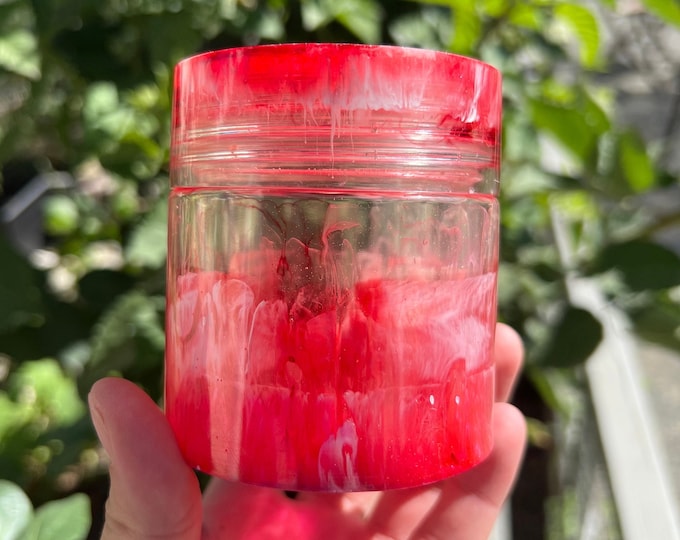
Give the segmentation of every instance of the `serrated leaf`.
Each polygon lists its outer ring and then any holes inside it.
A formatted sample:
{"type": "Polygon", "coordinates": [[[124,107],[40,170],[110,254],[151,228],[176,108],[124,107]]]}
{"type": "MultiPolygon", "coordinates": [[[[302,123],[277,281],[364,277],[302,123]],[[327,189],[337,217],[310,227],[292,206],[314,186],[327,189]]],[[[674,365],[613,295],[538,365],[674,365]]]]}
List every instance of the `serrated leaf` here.
{"type": "Polygon", "coordinates": [[[18,540],[21,534],[32,519],[33,511],[31,502],[27,496],[20,487],[6,480],[0,480],[0,540],[18,540]]]}
{"type": "Polygon", "coordinates": [[[167,252],[167,202],[161,198],[152,210],[134,230],[125,251],[127,261],[132,265],[150,268],[159,268],[165,263],[167,252]]]}
{"type": "Polygon", "coordinates": [[[566,23],[573,32],[579,41],[580,59],[584,66],[589,67],[594,67],[599,63],[600,35],[598,24],[596,19],[592,12],[586,7],[572,3],[561,3],[555,7],[554,12],[556,17],[566,23]]]}
{"type": "Polygon", "coordinates": [[[648,154],[645,145],[640,136],[632,132],[627,132],[620,137],[619,144],[619,163],[622,172],[628,183],[633,190],[638,193],[645,191],[654,186],[656,174],[653,163],[648,154]]]}
{"type": "Polygon", "coordinates": [[[90,503],[88,497],[83,494],[75,494],[66,498],[46,503],[36,510],[34,518],[29,525],[21,540],[83,540],[87,537],[91,524],[90,503]]]}
{"type": "Polygon", "coordinates": [[[567,306],[562,312],[557,322],[552,325],[553,331],[545,348],[540,356],[540,364],[544,366],[567,368],[579,365],[585,362],[595,350],[601,341],[603,334],[602,326],[598,319],[586,310],[572,306],[567,306]]]}
{"type": "Polygon", "coordinates": [[[680,285],[680,257],[672,251],[658,244],[639,240],[635,240],[627,242],[609,245],[602,250],[594,266],[594,272],[604,272],[610,270],[615,270],[619,272],[628,286],[635,291],[656,290],[669,288],[680,285]]]}
{"type": "Polygon", "coordinates": [[[663,20],[676,26],[680,26],[680,4],[675,0],[643,0],[643,3],[649,11],[663,20]]]}
{"type": "Polygon", "coordinates": [[[29,30],[17,29],[0,36],[0,67],[27,78],[35,80],[39,79],[41,75],[40,64],[40,59],[36,37],[29,30]]]}

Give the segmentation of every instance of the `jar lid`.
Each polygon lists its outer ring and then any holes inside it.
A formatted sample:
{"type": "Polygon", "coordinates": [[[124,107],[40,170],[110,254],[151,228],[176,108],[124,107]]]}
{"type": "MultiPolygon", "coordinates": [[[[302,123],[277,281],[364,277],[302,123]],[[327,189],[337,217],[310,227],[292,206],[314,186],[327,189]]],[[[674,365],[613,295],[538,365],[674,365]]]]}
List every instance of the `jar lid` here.
{"type": "Polygon", "coordinates": [[[336,44],[288,44],[236,48],[202,54],[179,62],[175,74],[171,173],[173,185],[227,186],[277,181],[296,185],[321,184],[331,178],[338,183],[385,188],[384,181],[403,182],[414,179],[417,189],[428,191],[467,191],[487,193],[497,192],[500,144],[501,108],[501,77],[497,70],[481,61],[442,52],[387,46],[336,44]]]}

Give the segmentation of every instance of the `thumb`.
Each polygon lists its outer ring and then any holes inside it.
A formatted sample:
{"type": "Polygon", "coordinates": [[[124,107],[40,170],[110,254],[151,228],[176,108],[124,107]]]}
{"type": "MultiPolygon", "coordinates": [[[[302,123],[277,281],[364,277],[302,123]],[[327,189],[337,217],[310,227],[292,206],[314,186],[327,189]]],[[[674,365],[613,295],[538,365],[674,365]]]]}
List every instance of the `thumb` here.
{"type": "Polygon", "coordinates": [[[111,460],[110,471],[111,483],[102,540],[128,540],[150,538],[161,540],[191,540],[200,538],[202,515],[200,489],[195,475],[184,462],[168,424],[162,412],[146,394],[132,383],[122,379],[106,378],[94,383],[88,398],[91,415],[98,435],[111,460]]]}

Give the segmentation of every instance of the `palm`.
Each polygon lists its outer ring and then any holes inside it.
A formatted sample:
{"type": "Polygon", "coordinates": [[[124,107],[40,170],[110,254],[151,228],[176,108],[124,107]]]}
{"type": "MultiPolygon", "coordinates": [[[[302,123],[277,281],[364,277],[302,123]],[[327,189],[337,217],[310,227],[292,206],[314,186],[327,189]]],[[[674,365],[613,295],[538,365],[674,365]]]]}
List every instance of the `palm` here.
{"type": "Polygon", "coordinates": [[[519,418],[508,405],[499,405],[496,412],[497,445],[509,449],[506,454],[496,453],[482,466],[447,481],[420,488],[382,492],[352,493],[343,494],[301,493],[294,501],[278,491],[214,480],[204,496],[204,540],[221,540],[225,538],[236,538],[241,540],[293,538],[303,540],[322,539],[327,540],[354,539],[352,540],[421,538],[435,530],[445,531],[441,538],[487,539],[498,509],[504,497],[495,495],[497,486],[511,480],[512,468],[508,468],[509,476],[492,479],[492,473],[503,468],[501,461],[516,458],[512,448],[523,445],[523,430],[516,427],[519,418]],[[467,518],[471,515],[475,516],[474,522],[467,518]]]}
{"type": "MultiPolygon", "coordinates": [[[[103,538],[120,540],[151,537],[164,540],[225,540],[311,539],[338,540],[348,538],[354,540],[463,538],[467,540],[486,539],[516,474],[524,443],[524,423],[518,411],[506,403],[497,403],[494,412],[495,447],[490,457],[480,466],[448,480],[420,488],[368,493],[328,494],[305,492],[293,500],[276,490],[214,480],[202,496],[194,474],[184,463],[165,418],[149,398],[131,383],[120,379],[104,379],[95,385],[90,395],[92,417],[103,444],[111,456],[111,487],[103,538]]],[[[501,324],[497,331],[496,358],[497,401],[506,400],[521,364],[522,348],[516,333],[501,324]]]]}

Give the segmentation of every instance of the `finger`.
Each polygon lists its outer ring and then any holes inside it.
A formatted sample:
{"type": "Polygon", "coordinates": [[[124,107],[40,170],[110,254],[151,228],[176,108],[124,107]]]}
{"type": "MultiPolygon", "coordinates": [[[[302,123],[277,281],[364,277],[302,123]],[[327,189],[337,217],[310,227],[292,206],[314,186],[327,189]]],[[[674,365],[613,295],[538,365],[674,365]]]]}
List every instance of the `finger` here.
{"type": "Polygon", "coordinates": [[[436,505],[412,535],[413,540],[449,540],[453,538],[461,538],[467,540],[486,540],[515,479],[524,449],[526,434],[526,425],[520,412],[509,404],[496,404],[494,411],[494,420],[495,438],[494,449],[488,459],[477,467],[441,483],[442,492],[436,505]]]}
{"type": "Polygon", "coordinates": [[[289,499],[280,490],[226,482],[222,480],[213,480],[206,491],[204,498],[204,540],[223,540],[227,538],[233,540],[287,538],[298,540],[341,540],[362,538],[363,521],[338,512],[336,506],[289,499]]]}
{"type": "Polygon", "coordinates": [[[297,538],[301,532],[295,529],[299,526],[299,521],[288,506],[288,501],[282,491],[226,481],[214,478],[204,493],[203,505],[204,515],[204,540],[243,539],[284,537],[297,538]]]}
{"type": "MultiPolygon", "coordinates": [[[[385,493],[376,507],[370,521],[373,529],[391,538],[407,538],[422,518],[438,500],[439,488],[429,486],[414,490],[398,490],[385,493]]],[[[502,401],[507,400],[521,367],[524,352],[521,338],[512,328],[504,324],[498,324],[496,330],[494,358],[496,369],[496,401],[502,401]]]]}
{"type": "Polygon", "coordinates": [[[524,347],[521,339],[518,333],[513,329],[505,324],[499,323],[496,328],[494,353],[494,357],[496,368],[496,401],[507,401],[510,396],[523,362],[524,352],[524,347]]]}
{"type": "Polygon", "coordinates": [[[370,492],[329,493],[315,492],[303,492],[299,493],[296,499],[297,502],[324,507],[333,508],[339,510],[342,514],[363,519],[371,513],[381,497],[381,492],[375,491],[370,492]]]}
{"type": "Polygon", "coordinates": [[[437,484],[410,489],[389,491],[384,493],[371,516],[368,524],[369,530],[373,531],[378,538],[388,538],[397,540],[408,538],[422,520],[430,511],[438,500],[441,492],[437,484]]]}
{"type": "Polygon", "coordinates": [[[88,399],[93,423],[101,441],[111,460],[110,474],[111,480],[110,494],[106,506],[105,524],[102,540],[132,540],[146,538],[169,540],[191,540],[200,538],[202,513],[200,489],[196,477],[183,460],[169,426],[162,412],[146,394],[130,382],[122,379],[108,378],[99,381],[92,387],[88,399]]]}
{"type": "MultiPolygon", "coordinates": [[[[421,488],[389,491],[383,494],[371,493],[330,494],[302,493],[297,499],[340,508],[343,513],[365,516],[371,528],[390,538],[407,538],[423,517],[437,501],[440,489],[431,485],[421,488]]],[[[524,353],[523,344],[518,334],[510,327],[502,323],[497,325],[496,332],[494,357],[496,368],[496,401],[505,401],[509,396],[521,367],[524,353]]]]}

